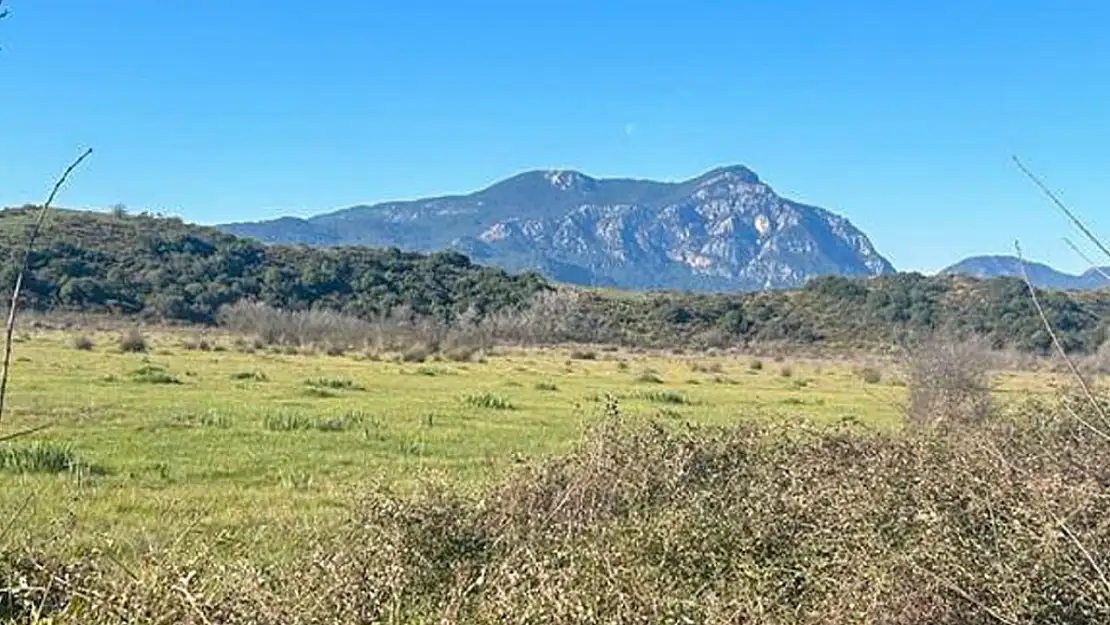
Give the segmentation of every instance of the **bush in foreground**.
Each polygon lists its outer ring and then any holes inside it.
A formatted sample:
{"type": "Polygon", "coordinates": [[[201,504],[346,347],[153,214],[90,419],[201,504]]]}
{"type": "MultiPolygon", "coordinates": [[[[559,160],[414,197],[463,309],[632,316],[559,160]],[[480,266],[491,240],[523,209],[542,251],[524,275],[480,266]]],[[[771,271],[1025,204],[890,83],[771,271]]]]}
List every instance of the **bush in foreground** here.
{"type": "Polygon", "coordinates": [[[150,570],[133,578],[90,559],[70,566],[47,559],[10,554],[0,567],[8,586],[22,585],[0,597],[0,608],[24,617],[41,604],[62,622],[109,623],[149,620],[188,623],[632,623],[883,623],[891,625],[1021,623],[1092,625],[1110,622],[1110,591],[1101,574],[1110,556],[1110,444],[1044,404],[952,435],[934,427],[882,432],[847,423],[834,427],[749,422],[729,428],[694,428],[630,421],[610,402],[607,416],[570,455],[526,468],[479,496],[432,484],[415,496],[370,495],[340,535],[321,538],[312,557],[280,572],[257,570],[248,563],[205,564],[186,557],[157,557],[150,570]],[[64,612],[80,598],[81,611],[64,612]]]}

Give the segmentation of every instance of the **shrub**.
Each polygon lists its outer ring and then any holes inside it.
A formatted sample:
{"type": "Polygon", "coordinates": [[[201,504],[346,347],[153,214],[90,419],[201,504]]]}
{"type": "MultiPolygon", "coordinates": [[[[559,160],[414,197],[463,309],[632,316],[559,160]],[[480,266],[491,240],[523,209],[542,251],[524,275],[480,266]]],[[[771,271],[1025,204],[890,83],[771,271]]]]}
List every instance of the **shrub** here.
{"type": "Polygon", "coordinates": [[[649,368],[644,370],[637,376],[636,381],[643,383],[660,384],[664,383],[663,378],[655,371],[649,368]]]}
{"type": "Polygon", "coordinates": [[[712,362],[707,364],[693,361],[690,364],[691,370],[697,373],[709,373],[720,374],[724,372],[724,368],[722,364],[718,362],[712,362]]]}
{"type": "Polygon", "coordinates": [[[427,347],[422,345],[414,345],[403,351],[400,356],[401,361],[407,363],[423,363],[428,359],[431,353],[427,347]]]}
{"type": "Polygon", "coordinates": [[[868,384],[878,384],[882,379],[882,374],[877,368],[871,367],[864,367],[859,372],[859,376],[862,380],[864,382],[868,384]]]}
{"type": "Polygon", "coordinates": [[[184,341],[182,345],[185,350],[192,351],[213,351],[213,346],[204,336],[199,336],[194,338],[184,341]]]}
{"type": "Polygon", "coordinates": [[[73,343],[74,348],[81,351],[92,351],[95,346],[93,340],[86,335],[80,335],[75,337],[73,343]]]}
{"type": "Polygon", "coordinates": [[[148,351],[147,341],[143,333],[138,328],[131,328],[121,335],[119,342],[120,351],[127,353],[140,353],[148,351]]]}
{"type": "Polygon", "coordinates": [[[764,367],[763,361],[759,359],[752,359],[749,364],[749,370],[755,372],[762,371],[764,367]]]}
{"type": "Polygon", "coordinates": [[[576,349],[571,351],[569,357],[573,360],[597,360],[598,356],[597,352],[593,350],[576,349]]]}
{"type": "Polygon", "coordinates": [[[1102,344],[1094,355],[1093,362],[1095,372],[1102,374],[1110,374],[1110,339],[1102,344]]]}
{"type": "Polygon", "coordinates": [[[783,365],[779,370],[779,375],[785,378],[789,378],[793,376],[793,368],[788,365],[783,365]]]}
{"type": "Polygon", "coordinates": [[[445,359],[455,362],[470,362],[480,351],[478,347],[467,345],[458,345],[443,351],[443,355],[445,359]]]}
{"type": "Polygon", "coordinates": [[[906,380],[909,397],[906,409],[906,418],[909,423],[918,426],[940,425],[955,426],[981,422],[991,414],[993,406],[990,391],[989,353],[981,342],[976,340],[957,340],[933,339],[916,346],[910,353],[906,365],[906,380]]]}
{"type": "Polygon", "coordinates": [[[551,382],[537,382],[535,385],[535,389],[539,391],[548,392],[554,392],[558,391],[557,385],[551,382]]]}

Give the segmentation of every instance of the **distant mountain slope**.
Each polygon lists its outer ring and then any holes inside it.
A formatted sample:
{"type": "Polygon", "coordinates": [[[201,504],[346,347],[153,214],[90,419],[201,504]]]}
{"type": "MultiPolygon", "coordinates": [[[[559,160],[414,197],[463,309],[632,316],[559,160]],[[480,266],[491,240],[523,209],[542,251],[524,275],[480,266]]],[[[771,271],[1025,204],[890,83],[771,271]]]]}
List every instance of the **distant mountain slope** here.
{"type": "Polygon", "coordinates": [[[592,178],[576,171],[530,171],[512,177],[471,194],[353,207],[307,219],[285,218],[255,223],[236,223],[220,226],[224,231],[270,243],[302,243],[318,246],[353,244],[396,247],[416,251],[458,249],[480,262],[512,270],[537,270],[555,280],[579,284],[658,289],[721,290],[751,290],[800,286],[812,277],[824,275],[871,276],[893,273],[893,266],[875,250],[867,236],[846,219],[824,209],[782,199],[752,171],[742,166],[723,167],[683,182],[592,178]]]}
{"type": "MultiPolygon", "coordinates": [[[[1081,290],[1110,288],[1110,282],[1095,269],[1091,269],[1080,275],[1067,274],[1042,263],[1026,261],[1025,266],[1031,281],[1040,288],[1063,290],[1081,290]]],[[[1022,277],[1021,260],[1012,256],[975,256],[963,260],[942,270],[940,274],[959,275],[981,278],[1010,277],[1022,277]]],[[[1110,275],[1110,266],[1102,270],[1110,275]]]]}

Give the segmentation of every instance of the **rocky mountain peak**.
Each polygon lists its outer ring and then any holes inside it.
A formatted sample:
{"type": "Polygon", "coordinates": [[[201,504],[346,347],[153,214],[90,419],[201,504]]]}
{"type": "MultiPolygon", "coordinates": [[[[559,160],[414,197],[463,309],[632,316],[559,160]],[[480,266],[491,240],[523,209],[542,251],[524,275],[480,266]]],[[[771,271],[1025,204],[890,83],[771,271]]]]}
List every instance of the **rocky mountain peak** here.
{"type": "Polygon", "coordinates": [[[623,287],[704,290],[744,290],[800,286],[811,277],[830,274],[868,276],[894,272],[889,262],[875,251],[867,237],[841,215],[781,198],[753,171],[739,164],[714,169],[684,182],[597,178],[570,169],[535,170],[518,174],[472,194],[357,207],[298,221],[295,228],[287,221],[227,225],[226,231],[271,242],[302,242],[312,244],[363,244],[423,251],[458,249],[480,262],[512,270],[535,269],[558,281],[623,287]]]}
{"type": "Polygon", "coordinates": [[[762,182],[757,174],[753,171],[745,166],[737,164],[715,168],[704,174],[696,179],[697,183],[702,186],[717,184],[723,182],[731,184],[745,184],[754,185],[762,182]]]}
{"type": "Polygon", "coordinates": [[[597,182],[592,178],[575,170],[549,170],[544,173],[544,178],[554,187],[563,191],[572,190],[581,190],[591,188],[597,182]]]}

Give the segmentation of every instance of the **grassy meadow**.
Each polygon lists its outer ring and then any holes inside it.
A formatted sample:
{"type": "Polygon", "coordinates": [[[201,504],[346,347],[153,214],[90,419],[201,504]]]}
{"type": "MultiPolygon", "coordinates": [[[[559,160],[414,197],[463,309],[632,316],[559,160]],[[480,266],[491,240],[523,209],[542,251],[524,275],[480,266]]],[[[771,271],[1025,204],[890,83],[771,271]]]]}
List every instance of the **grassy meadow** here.
{"type": "MultiPolygon", "coordinates": [[[[399,355],[327,354],[306,350],[253,348],[243,338],[184,330],[159,330],[145,333],[146,352],[123,352],[120,331],[80,335],[59,331],[27,331],[16,342],[7,415],[0,434],[46,425],[46,430],[14,441],[0,472],[0,509],[17,511],[10,540],[42,541],[72,549],[111,548],[122,556],[147,547],[220,536],[230,545],[250,545],[253,553],[280,558],[297,534],[325,527],[343,515],[336,513],[368,489],[385,486],[407,491],[426,478],[439,478],[466,490],[502,477],[512,465],[568,451],[600,413],[606,395],[617,397],[625,413],[653,417],[662,422],[723,425],[770,416],[798,417],[826,423],[848,418],[891,428],[898,423],[905,389],[890,363],[771,359],[748,356],[651,354],[589,348],[501,349],[450,360],[436,356],[408,363],[399,355]]],[[[1014,373],[999,379],[1000,393],[1035,393],[1047,388],[1048,377],[1014,373]]]]}
{"type": "Polygon", "coordinates": [[[408,350],[399,354],[263,346],[240,335],[191,329],[103,330],[85,335],[39,327],[19,334],[2,436],[45,427],[0,445],[0,616],[17,622],[468,623],[755,622],[778,623],[1103,623],[1110,614],[1110,586],[1102,573],[1110,538],[1110,435],[1101,434],[1109,409],[1073,401],[1058,372],[998,371],[988,379],[994,402],[988,414],[949,391],[976,379],[982,362],[955,348],[921,353],[902,365],[879,356],[821,360],[719,352],[664,353],[593,347],[408,350]],[[931,381],[940,383],[919,422],[913,401],[931,381]]]}

